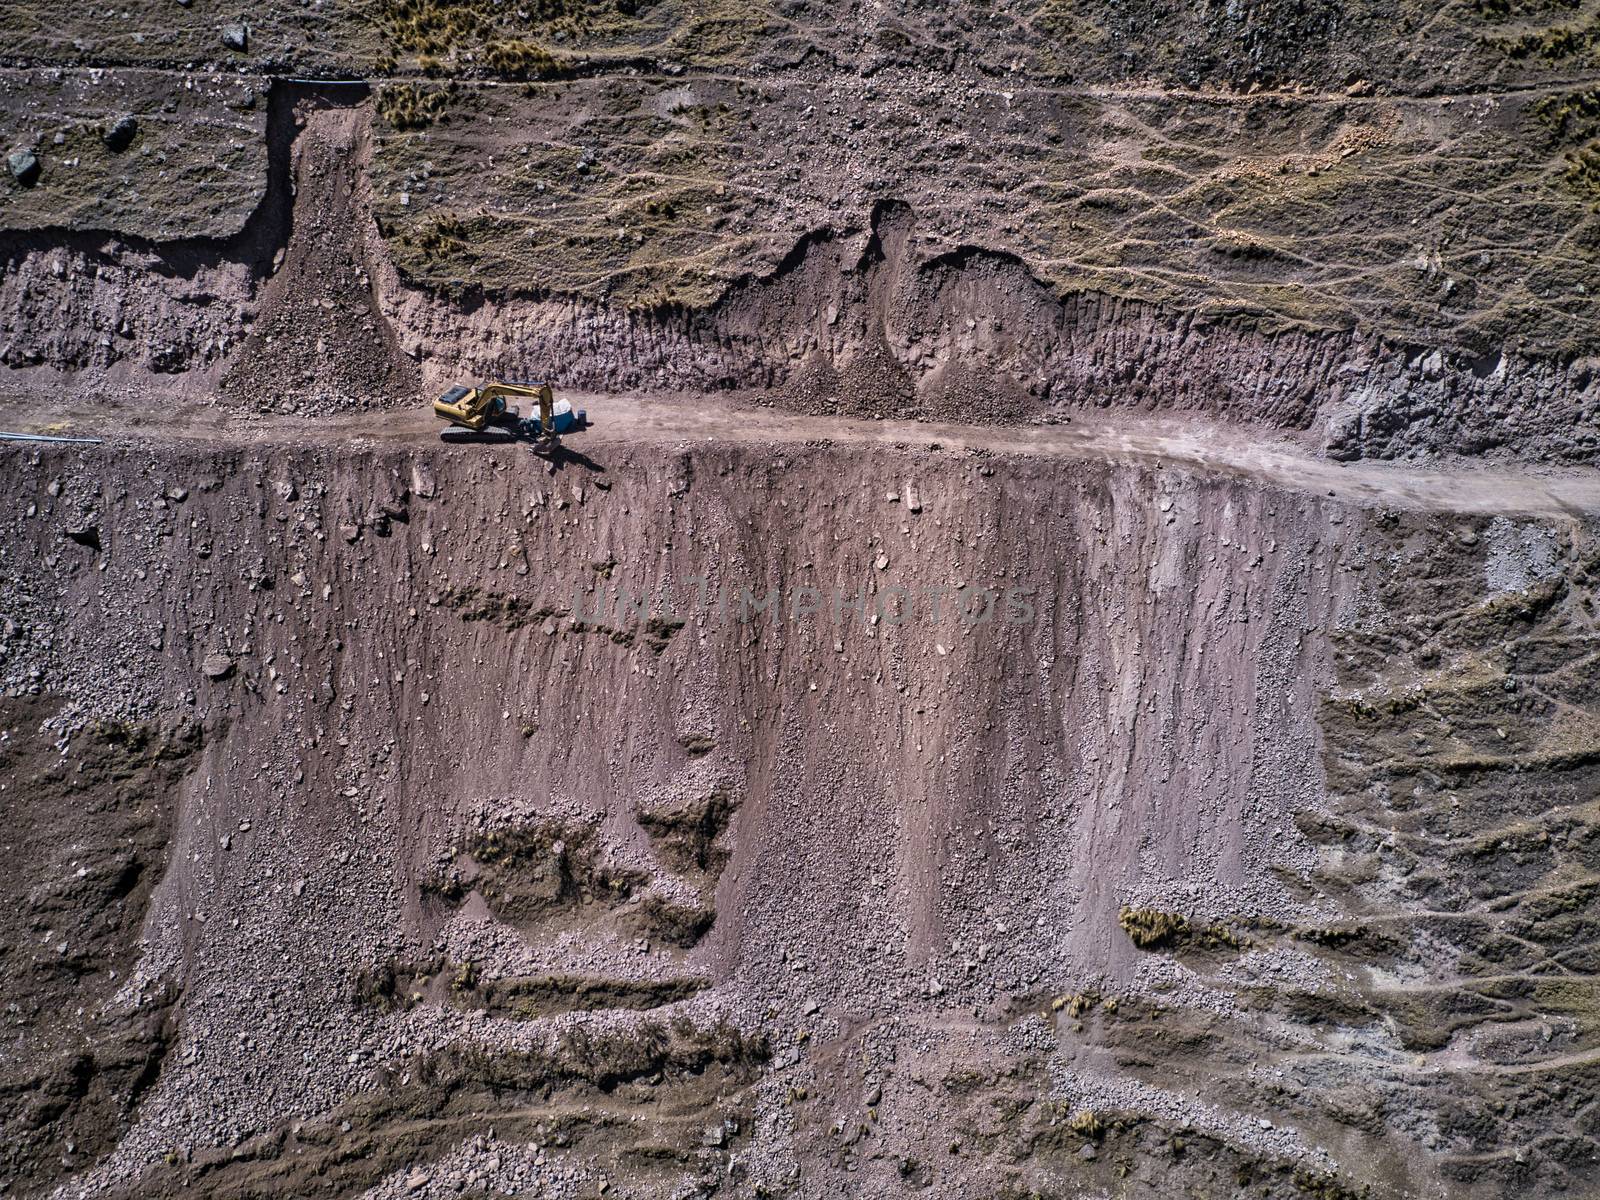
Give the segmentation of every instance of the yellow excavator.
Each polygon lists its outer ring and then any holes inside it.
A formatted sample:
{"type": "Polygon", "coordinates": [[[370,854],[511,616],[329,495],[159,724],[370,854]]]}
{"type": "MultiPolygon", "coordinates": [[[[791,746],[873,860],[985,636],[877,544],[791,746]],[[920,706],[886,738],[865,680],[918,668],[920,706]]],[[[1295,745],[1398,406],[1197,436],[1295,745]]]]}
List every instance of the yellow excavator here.
{"type": "Polygon", "coordinates": [[[586,410],[573,410],[567,401],[556,401],[551,385],[541,382],[496,382],[476,386],[455,386],[444,393],[433,403],[434,413],[456,427],[477,435],[493,430],[524,438],[538,438],[553,442],[562,434],[587,426],[586,410]],[[507,400],[527,397],[537,408],[537,414],[523,418],[507,400]]]}

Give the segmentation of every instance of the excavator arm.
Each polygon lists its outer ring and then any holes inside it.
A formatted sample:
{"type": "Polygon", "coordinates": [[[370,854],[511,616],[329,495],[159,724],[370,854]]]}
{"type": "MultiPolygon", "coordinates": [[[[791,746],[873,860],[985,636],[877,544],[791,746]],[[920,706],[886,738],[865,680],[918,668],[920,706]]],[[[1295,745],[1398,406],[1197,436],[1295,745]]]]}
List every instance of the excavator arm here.
{"type": "Polygon", "coordinates": [[[521,384],[501,383],[494,383],[481,390],[485,394],[491,393],[501,398],[502,409],[505,397],[533,397],[537,404],[541,430],[548,436],[553,436],[553,421],[554,399],[552,386],[545,383],[525,383],[521,384]]]}

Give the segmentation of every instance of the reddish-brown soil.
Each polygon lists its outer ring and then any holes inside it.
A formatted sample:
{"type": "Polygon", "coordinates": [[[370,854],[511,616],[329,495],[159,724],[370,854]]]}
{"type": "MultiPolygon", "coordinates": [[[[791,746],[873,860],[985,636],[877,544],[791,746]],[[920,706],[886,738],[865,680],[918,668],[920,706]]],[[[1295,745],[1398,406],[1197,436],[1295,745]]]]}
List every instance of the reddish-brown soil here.
{"type": "MultiPolygon", "coordinates": [[[[521,446],[441,446],[409,419],[361,418],[373,439],[331,447],[305,422],[192,424],[74,448],[12,443],[2,458],[23,515],[6,552],[7,687],[48,695],[62,729],[93,719],[208,730],[204,748],[164,779],[159,884],[125,896],[122,970],[174,988],[152,1081],[117,1093],[128,1132],[90,1141],[72,1189],[225,1194],[444,1194],[460,1188],[669,1196],[685,1176],[736,1194],[949,1194],[1220,1187],[1260,1196],[1335,1188],[1490,1195],[1514,1175],[1489,1166],[1521,1118],[1476,1131],[1459,1123],[1476,1096],[1584,1129],[1590,1023],[1579,992],[1544,992],[1540,962],[1496,960],[1494,987],[1532,988],[1502,1021],[1421,1043],[1408,988],[1462,989],[1452,954],[1484,952],[1433,921],[1430,890],[1408,892],[1359,860],[1376,792],[1348,776],[1352,753],[1393,778],[1520,776],[1516,868],[1481,849],[1509,817],[1478,807],[1406,834],[1418,865],[1460,845],[1452,910],[1513,931],[1521,896],[1587,896],[1583,853],[1540,859],[1538,835],[1573,841],[1595,742],[1581,664],[1592,651],[1593,530],[1569,511],[1593,502],[1583,481],[1454,471],[1304,466],[1314,489],[1293,486],[1293,455],[1194,429],[1042,431],[1031,444],[894,447],[842,423],[834,445],[705,408],[698,441],[665,441],[650,410],[621,403],[611,432],[597,397],[595,438],[550,461],[521,446]],[[1419,688],[1462,741],[1406,767],[1346,717],[1419,688]],[[1560,1116],[1525,1095],[1532,1071],[1563,1080],[1560,1116]],[[1513,1060],[1483,1033],[1535,1035],[1513,1060]],[[1276,1084],[1225,1065],[1272,1062],[1276,1084]]],[[[1529,1161],[1578,1188],[1591,1174],[1555,1140],[1529,1161]]]]}
{"type": "Polygon", "coordinates": [[[0,1196],[51,1197],[943,1200],[1538,1200],[1600,1193],[1600,663],[1599,86],[1593,5],[996,0],[982,5],[432,0],[62,10],[17,0],[0,88],[0,886],[0,1196]],[[443,442],[429,395],[493,378],[548,379],[592,421],[555,448],[505,435],[443,442]]]}

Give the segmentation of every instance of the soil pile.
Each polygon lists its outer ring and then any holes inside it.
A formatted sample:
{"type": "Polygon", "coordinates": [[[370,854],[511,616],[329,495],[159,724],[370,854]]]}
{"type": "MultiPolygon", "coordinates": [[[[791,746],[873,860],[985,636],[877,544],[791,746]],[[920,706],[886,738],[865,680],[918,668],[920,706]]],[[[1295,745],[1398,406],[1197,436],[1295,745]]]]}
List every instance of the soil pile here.
{"type": "Polygon", "coordinates": [[[416,403],[421,380],[415,364],[402,354],[380,309],[366,249],[373,234],[365,171],[368,147],[364,114],[353,109],[331,109],[309,104],[295,114],[302,131],[295,140],[292,162],[294,200],[288,238],[261,293],[259,309],[236,359],[220,380],[224,400],[276,413],[312,413],[416,403]]]}

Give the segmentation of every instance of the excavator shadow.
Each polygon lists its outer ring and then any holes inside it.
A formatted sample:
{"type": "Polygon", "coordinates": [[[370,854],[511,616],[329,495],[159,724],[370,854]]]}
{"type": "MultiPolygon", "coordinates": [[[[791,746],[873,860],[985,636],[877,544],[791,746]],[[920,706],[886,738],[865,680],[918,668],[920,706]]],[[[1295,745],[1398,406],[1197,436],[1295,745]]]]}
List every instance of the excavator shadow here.
{"type": "Polygon", "coordinates": [[[605,467],[586,455],[569,447],[565,442],[557,441],[554,445],[547,448],[535,447],[535,453],[549,462],[555,472],[559,472],[570,467],[576,467],[593,474],[605,474],[605,467]]]}
{"type": "Polygon", "coordinates": [[[579,468],[591,473],[602,474],[607,468],[581,452],[573,449],[559,437],[553,443],[537,433],[526,433],[504,428],[487,429],[479,432],[453,428],[440,432],[441,441],[453,445],[527,445],[535,456],[549,462],[555,471],[571,468],[579,468]]]}

